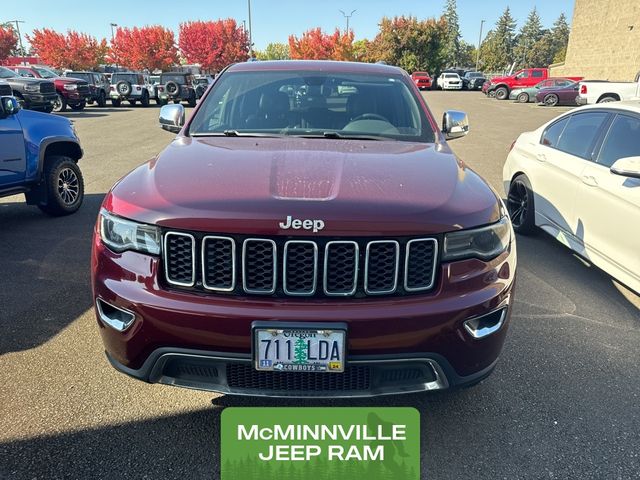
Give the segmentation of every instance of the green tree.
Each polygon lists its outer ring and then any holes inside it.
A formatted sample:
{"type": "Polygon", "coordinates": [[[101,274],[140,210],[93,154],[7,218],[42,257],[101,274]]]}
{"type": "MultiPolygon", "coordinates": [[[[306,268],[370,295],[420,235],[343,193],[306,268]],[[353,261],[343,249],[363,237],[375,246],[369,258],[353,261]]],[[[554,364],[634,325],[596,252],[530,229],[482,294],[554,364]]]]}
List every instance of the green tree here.
{"type": "Polygon", "coordinates": [[[461,62],[462,44],[458,18],[456,0],[447,0],[443,16],[447,24],[446,36],[443,48],[444,48],[444,55],[447,66],[459,66],[464,64],[461,62]]]}
{"type": "Polygon", "coordinates": [[[357,61],[370,61],[368,56],[369,48],[369,40],[365,39],[361,39],[354,42],[352,47],[354,59],[357,61]]]}
{"type": "Polygon", "coordinates": [[[514,55],[515,33],[516,22],[511,15],[510,9],[508,6],[498,20],[494,29],[489,31],[481,47],[481,58],[484,71],[496,72],[508,69],[514,61],[514,55]]]}
{"type": "Polygon", "coordinates": [[[522,27],[518,36],[516,45],[514,49],[514,56],[519,65],[524,68],[539,66],[531,62],[532,56],[531,54],[535,47],[538,41],[542,38],[543,34],[542,23],[535,7],[534,7],[529,14],[526,21],[522,27]]]}
{"type": "Polygon", "coordinates": [[[306,341],[302,338],[298,338],[294,345],[294,364],[307,364],[307,359],[308,345],[306,341]]]}
{"type": "Polygon", "coordinates": [[[283,60],[290,59],[290,54],[289,45],[284,43],[269,43],[264,51],[256,51],[255,54],[256,58],[260,60],[283,60]]]}
{"type": "Polygon", "coordinates": [[[477,52],[477,48],[473,45],[462,40],[461,39],[460,46],[460,54],[459,65],[465,67],[475,67],[477,52]]]}
{"type": "Polygon", "coordinates": [[[554,54],[553,62],[557,62],[564,61],[569,40],[570,32],[570,28],[564,13],[561,13],[557,20],[554,23],[551,31],[554,54]]]}

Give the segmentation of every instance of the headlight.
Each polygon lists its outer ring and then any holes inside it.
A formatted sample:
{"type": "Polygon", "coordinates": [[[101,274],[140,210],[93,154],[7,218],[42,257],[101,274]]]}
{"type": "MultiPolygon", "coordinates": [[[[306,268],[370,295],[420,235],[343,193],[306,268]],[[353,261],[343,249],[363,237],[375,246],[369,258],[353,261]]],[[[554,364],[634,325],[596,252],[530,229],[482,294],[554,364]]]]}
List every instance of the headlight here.
{"type": "Polygon", "coordinates": [[[509,245],[511,237],[511,225],[508,216],[503,216],[501,220],[495,223],[481,228],[464,230],[445,234],[443,260],[447,261],[457,260],[467,258],[478,258],[484,260],[489,260],[496,257],[507,249],[509,245]]]}
{"type": "Polygon", "coordinates": [[[66,84],[62,86],[64,89],[69,91],[73,91],[77,90],[77,85],[75,84],[66,84]]]}
{"type": "Polygon", "coordinates": [[[152,225],[142,224],[116,216],[102,209],[100,213],[100,235],[103,243],[116,252],[122,252],[128,250],[132,250],[148,254],[156,255],[160,254],[161,236],[159,229],[152,225]]]}
{"type": "Polygon", "coordinates": [[[25,85],[25,91],[30,92],[37,92],[40,90],[40,86],[37,84],[35,85],[25,85]]]}

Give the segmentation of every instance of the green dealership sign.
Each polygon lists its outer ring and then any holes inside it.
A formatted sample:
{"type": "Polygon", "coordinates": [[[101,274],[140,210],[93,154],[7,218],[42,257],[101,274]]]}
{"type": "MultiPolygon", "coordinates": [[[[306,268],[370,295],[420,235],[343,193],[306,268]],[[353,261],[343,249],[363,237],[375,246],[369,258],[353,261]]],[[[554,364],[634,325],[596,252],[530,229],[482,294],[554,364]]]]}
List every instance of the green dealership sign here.
{"type": "Polygon", "coordinates": [[[387,480],[420,480],[420,419],[418,411],[412,408],[228,408],[223,411],[221,425],[221,480],[291,480],[295,479],[334,480],[387,480]]]}

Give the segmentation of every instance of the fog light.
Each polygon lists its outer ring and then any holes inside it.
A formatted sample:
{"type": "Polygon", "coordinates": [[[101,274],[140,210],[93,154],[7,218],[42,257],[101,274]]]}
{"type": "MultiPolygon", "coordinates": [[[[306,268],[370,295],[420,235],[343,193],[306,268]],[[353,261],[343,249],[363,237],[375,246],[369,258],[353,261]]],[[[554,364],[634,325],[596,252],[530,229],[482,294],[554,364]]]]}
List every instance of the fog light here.
{"type": "Polygon", "coordinates": [[[467,332],[475,339],[480,339],[488,336],[498,331],[503,324],[507,313],[508,307],[505,306],[488,314],[473,318],[465,321],[464,326],[467,332]]]}
{"type": "Polygon", "coordinates": [[[99,298],[96,301],[96,308],[99,316],[102,322],[116,330],[122,332],[129,328],[135,319],[135,315],[130,311],[117,307],[106,302],[99,298]]]}

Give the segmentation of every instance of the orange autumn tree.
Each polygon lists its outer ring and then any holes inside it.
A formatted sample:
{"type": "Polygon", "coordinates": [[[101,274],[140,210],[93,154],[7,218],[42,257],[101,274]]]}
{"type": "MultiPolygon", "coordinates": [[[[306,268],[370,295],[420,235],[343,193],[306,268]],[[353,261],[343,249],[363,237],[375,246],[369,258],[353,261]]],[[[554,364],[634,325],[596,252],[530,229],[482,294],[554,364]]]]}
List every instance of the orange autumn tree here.
{"type": "Polygon", "coordinates": [[[178,53],[173,32],[158,25],[128,28],[118,28],[111,46],[108,59],[113,63],[137,70],[147,69],[151,71],[158,69],[163,70],[168,70],[173,66],[179,63],[178,53]]]}
{"type": "Polygon", "coordinates": [[[179,47],[187,62],[199,64],[207,71],[220,71],[229,64],[244,61],[248,59],[249,43],[248,36],[244,29],[238,26],[233,18],[215,21],[191,21],[180,24],[179,39],[179,47]]]}
{"type": "Polygon", "coordinates": [[[53,30],[45,28],[41,30],[35,29],[31,36],[27,35],[29,41],[35,54],[46,64],[56,68],[68,68],[74,70],[89,70],[94,69],[104,62],[108,48],[105,38],[100,41],[87,34],[70,30],[66,35],[53,30]]]}
{"type": "Polygon", "coordinates": [[[9,57],[16,48],[18,38],[12,27],[0,25],[0,61],[2,61],[9,57]]]}
{"type": "Polygon", "coordinates": [[[300,59],[349,60],[353,60],[353,43],[354,35],[352,30],[343,33],[337,28],[333,34],[328,34],[324,32],[318,27],[304,32],[300,38],[293,35],[289,36],[289,41],[290,55],[292,59],[300,59]]]}

